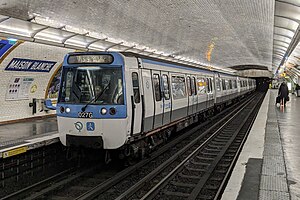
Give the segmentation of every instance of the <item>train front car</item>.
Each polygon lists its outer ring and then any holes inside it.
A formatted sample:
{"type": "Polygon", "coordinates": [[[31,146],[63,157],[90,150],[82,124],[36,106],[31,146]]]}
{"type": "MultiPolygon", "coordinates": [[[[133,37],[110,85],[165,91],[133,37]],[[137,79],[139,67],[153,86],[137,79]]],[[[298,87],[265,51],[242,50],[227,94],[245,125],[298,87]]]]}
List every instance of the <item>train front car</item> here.
{"type": "Polygon", "coordinates": [[[127,135],[127,114],[125,92],[124,69],[124,59],[119,53],[102,53],[86,52],[84,53],[70,53],[65,56],[62,73],[59,96],[57,106],[57,115],[60,140],[64,146],[79,146],[92,148],[115,149],[121,146],[126,142],[127,135]]]}

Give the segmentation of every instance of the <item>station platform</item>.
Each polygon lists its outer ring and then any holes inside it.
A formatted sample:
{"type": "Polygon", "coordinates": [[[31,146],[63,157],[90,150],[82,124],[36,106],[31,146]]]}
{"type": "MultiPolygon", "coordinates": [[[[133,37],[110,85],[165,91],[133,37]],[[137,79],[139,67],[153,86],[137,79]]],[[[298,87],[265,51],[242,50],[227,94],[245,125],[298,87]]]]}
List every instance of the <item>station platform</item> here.
{"type": "Polygon", "coordinates": [[[266,95],[250,133],[238,160],[222,197],[222,200],[231,200],[235,199],[240,200],[300,200],[300,134],[300,125],[300,98],[290,94],[290,100],[285,107],[277,107],[275,104],[275,99],[279,90],[269,90],[266,95]]]}
{"type": "Polygon", "coordinates": [[[48,118],[38,119],[34,119],[23,122],[12,123],[0,125],[0,158],[4,158],[16,155],[22,153],[26,152],[28,150],[41,147],[42,146],[51,144],[59,141],[58,136],[58,130],[56,117],[50,117],[48,118]]]}

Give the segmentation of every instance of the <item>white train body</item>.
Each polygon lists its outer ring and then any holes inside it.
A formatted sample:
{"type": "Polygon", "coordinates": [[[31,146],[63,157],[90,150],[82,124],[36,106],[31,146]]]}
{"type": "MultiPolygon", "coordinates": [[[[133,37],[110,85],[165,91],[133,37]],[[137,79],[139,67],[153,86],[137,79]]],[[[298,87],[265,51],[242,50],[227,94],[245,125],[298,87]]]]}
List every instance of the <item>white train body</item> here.
{"type": "Polygon", "coordinates": [[[130,53],[88,52],[84,53],[69,53],[65,58],[62,74],[61,88],[57,106],[57,114],[60,139],[63,145],[70,146],[74,145],[95,148],[116,149],[171,127],[188,119],[196,119],[202,113],[231,101],[255,89],[255,80],[207,70],[198,69],[194,67],[151,59],[130,53]]]}

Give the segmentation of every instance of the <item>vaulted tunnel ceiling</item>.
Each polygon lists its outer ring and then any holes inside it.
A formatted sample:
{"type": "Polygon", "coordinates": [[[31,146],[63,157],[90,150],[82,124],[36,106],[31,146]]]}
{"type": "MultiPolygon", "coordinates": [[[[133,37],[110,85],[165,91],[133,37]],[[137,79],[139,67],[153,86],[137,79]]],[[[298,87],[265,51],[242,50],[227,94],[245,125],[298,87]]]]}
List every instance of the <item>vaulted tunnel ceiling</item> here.
{"type": "Polygon", "coordinates": [[[174,58],[180,61],[229,69],[257,68],[266,69],[275,72],[277,68],[286,61],[295,65],[299,65],[300,48],[298,48],[299,36],[300,5],[299,0],[192,0],[187,1],[171,0],[87,0],[83,1],[77,0],[62,1],[58,0],[47,1],[37,0],[2,0],[0,4],[0,36],[6,36],[10,35],[20,38],[38,42],[47,41],[65,46],[96,50],[113,50],[132,51],[159,57],[174,58]]]}

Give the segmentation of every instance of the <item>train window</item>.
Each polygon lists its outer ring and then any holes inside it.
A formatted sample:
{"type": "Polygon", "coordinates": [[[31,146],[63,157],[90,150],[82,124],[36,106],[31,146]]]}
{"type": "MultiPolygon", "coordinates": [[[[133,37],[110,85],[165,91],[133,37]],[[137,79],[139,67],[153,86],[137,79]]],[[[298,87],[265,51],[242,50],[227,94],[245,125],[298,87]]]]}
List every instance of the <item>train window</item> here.
{"type": "Polygon", "coordinates": [[[161,97],[162,98],[161,96],[160,83],[160,81],[159,74],[153,74],[153,82],[155,97],[156,101],[161,101],[161,97]]]}
{"type": "Polygon", "coordinates": [[[211,79],[207,78],[207,93],[210,93],[211,91],[211,85],[209,80],[211,79]]]}
{"type": "Polygon", "coordinates": [[[139,81],[138,74],[137,72],[133,72],[132,75],[132,83],[133,87],[134,101],[136,103],[140,103],[140,96],[139,85],[139,81]]]}
{"type": "Polygon", "coordinates": [[[223,91],[227,89],[226,88],[225,79],[222,79],[222,87],[223,91]]]}
{"type": "Polygon", "coordinates": [[[205,94],[206,92],[206,87],[205,89],[206,85],[206,82],[204,78],[199,78],[197,81],[198,89],[198,93],[201,94],[205,94]]]}
{"type": "Polygon", "coordinates": [[[192,77],[191,82],[191,84],[192,94],[196,95],[197,94],[196,87],[195,82],[196,84],[195,77],[192,77]]]}
{"type": "Polygon", "coordinates": [[[189,76],[188,75],[186,79],[187,83],[187,87],[188,95],[191,96],[192,95],[191,84],[191,80],[189,76]]]}
{"type": "Polygon", "coordinates": [[[164,98],[167,100],[171,99],[170,98],[169,83],[168,76],[166,75],[164,75],[162,76],[163,86],[164,91],[163,95],[164,93],[164,98]]]}
{"type": "Polygon", "coordinates": [[[235,80],[233,80],[233,88],[237,88],[237,81],[235,80]]]}
{"type": "Polygon", "coordinates": [[[121,67],[108,68],[100,68],[84,66],[84,67],[65,68],[62,72],[62,77],[61,88],[59,97],[58,102],[64,102],[80,104],[85,104],[87,103],[95,105],[102,105],[106,104],[111,105],[120,105],[124,104],[124,100],[122,78],[122,71],[121,67]]]}
{"type": "Polygon", "coordinates": [[[172,95],[174,99],[180,99],[186,97],[185,82],[185,78],[180,76],[172,76],[172,95]]]}
{"type": "Polygon", "coordinates": [[[232,80],[230,80],[228,81],[229,85],[229,89],[232,89],[232,80]]]}
{"type": "Polygon", "coordinates": [[[226,90],[229,90],[230,89],[229,85],[229,81],[227,80],[225,80],[225,84],[226,90]]]}
{"type": "Polygon", "coordinates": [[[218,78],[216,78],[216,89],[217,91],[221,91],[221,86],[220,79],[218,78]]]}
{"type": "Polygon", "coordinates": [[[211,88],[211,92],[213,92],[213,89],[212,78],[209,79],[211,88]]]}

